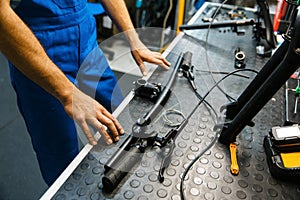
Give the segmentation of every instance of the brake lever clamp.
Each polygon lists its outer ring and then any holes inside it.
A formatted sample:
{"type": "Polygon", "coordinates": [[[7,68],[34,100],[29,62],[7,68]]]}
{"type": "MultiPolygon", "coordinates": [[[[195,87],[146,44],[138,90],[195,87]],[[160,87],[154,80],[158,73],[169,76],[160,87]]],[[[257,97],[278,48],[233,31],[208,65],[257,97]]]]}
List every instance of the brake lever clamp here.
{"type": "Polygon", "coordinates": [[[135,86],[134,93],[136,96],[144,98],[149,100],[153,102],[155,102],[158,98],[160,95],[162,91],[162,87],[160,83],[150,83],[147,81],[143,79],[139,79],[133,83],[135,86]]]}

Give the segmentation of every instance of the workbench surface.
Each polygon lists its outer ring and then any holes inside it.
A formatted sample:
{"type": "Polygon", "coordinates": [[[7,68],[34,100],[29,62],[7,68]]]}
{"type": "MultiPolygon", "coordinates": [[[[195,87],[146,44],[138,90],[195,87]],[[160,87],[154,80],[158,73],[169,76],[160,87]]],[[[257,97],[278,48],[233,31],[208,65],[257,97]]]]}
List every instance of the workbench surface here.
{"type": "MultiPolygon", "coordinates": [[[[239,199],[287,199],[292,200],[300,199],[300,186],[292,183],[284,183],[274,179],[269,172],[262,140],[271,127],[282,125],[284,116],[284,91],[280,90],[272,99],[259,113],[254,119],[255,127],[246,127],[237,138],[237,157],[240,169],[239,175],[233,176],[230,172],[230,155],[227,147],[214,140],[218,136],[213,129],[216,121],[214,114],[208,107],[203,104],[198,108],[176,140],[176,146],[172,155],[172,160],[165,172],[165,181],[160,183],[157,177],[161,159],[156,150],[149,148],[143,156],[142,160],[122,181],[112,193],[102,192],[102,179],[104,172],[104,164],[122,143],[131,131],[132,126],[138,118],[148,111],[153,103],[147,100],[139,98],[129,94],[130,98],[126,98],[127,102],[122,104],[122,109],[118,110],[118,119],[125,129],[126,133],[118,143],[108,146],[102,143],[92,148],[88,145],[84,148],[67,172],[63,174],[45,194],[42,198],[59,200],[64,199],[136,199],[140,200],[167,199],[175,200],[180,199],[179,189],[180,185],[180,179],[186,167],[202,150],[213,142],[213,146],[201,156],[188,173],[184,182],[184,192],[186,199],[226,199],[230,200],[239,199]]],[[[252,27],[243,27],[246,31],[243,36],[239,36],[228,28],[221,28],[208,30],[187,31],[178,35],[167,50],[167,59],[171,62],[173,67],[180,53],[188,51],[193,52],[192,62],[194,66],[195,82],[199,92],[203,97],[217,81],[224,77],[222,73],[234,71],[234,51],[238,47],[246,54],[246,68],[259,71],[268,59],[256,55],[255,46],[256,42],[253,38],[252,27]]],[[[177,109],[187,116],[199,101],[194,94],[187,80],[183,77],[177,76],[170,98],[163,109],[148,128],[148,131],[155,131],[161,136],[171,129],[162,118],[162,114],[169,109],[177,109]]],[[[256,74],[252,72],[239,72],[240,76],[230,76],[209,94],[206,99],[221,117],[219,107],[230,102],[220,90],[220,88],[235,99],[240,95],[256,74]]],[[[147,81],[165,85],[168,78],[172,72],[172,68],[166,72],[158,67],[147,81]]],[[[220,4],[206,3],[197,13],[190,23],[201,23],[203,18],[208,16],[212,8],[220,4]]],[[[177,115],[169,115],[171,120],[177,122],[183,119],[177,115]]],[[[253,11],[245,9],[247,17],[255,17],[253,11]]],[[[236,8],[232,6],[226,6],[224,11],[236,8]]],[[[217,17],[222,20],[222,14],[217,17]]]]}

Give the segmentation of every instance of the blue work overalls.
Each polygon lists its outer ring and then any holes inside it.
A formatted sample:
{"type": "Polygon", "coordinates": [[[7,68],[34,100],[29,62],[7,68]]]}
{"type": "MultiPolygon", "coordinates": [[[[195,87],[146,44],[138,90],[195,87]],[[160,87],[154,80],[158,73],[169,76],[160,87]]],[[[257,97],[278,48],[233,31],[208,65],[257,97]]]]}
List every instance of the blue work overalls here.
{"type": "MultiPolygon", "coordinates": [[[[66,75],[71,81],[89,95],[93,97],[110,111],[117,107],[123,98],[114,75],[96,41],[96,30],[94,17],[88,12],[86,0],[23,0],[14,10],[24,22],[29,26],[44,48],[50,58],[66,75]]],[[[78,153],[78,148],[77,133],[74,122],[65,112],[60,102],[26,77],[13,66],[10,63],[12,85],[16,91],[19,109],[24,119],[34,147],[42,174],[45,181],[48,185],[52,184],[65,168],[74,158],[78,153]]]]}

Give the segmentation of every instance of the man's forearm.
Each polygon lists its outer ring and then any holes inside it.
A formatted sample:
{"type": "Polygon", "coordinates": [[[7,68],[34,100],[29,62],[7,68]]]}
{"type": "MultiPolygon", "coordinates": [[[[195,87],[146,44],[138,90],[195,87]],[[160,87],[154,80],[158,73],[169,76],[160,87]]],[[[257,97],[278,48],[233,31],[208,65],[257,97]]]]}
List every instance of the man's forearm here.
{"type": "Polygon", "coordinates": [[[69,100],[68,98],[73,91],[73,85],[62,72],[50,59],[45,52],[43,48],[32,32],[30,30],[14,12],[9,5],[9,1],[5,0],[0,0],[0,51],[25,75],[61,101],[63,103],[69,100]]]}
{"type": "Polygon", "coordinates": [[[138,36],[135,30],[129,14],[125,3],[124,0],[101,0],[102,5],[103,5],[108,12],[110,16],[118,28],[119,30],[124,32],[129,42],[130,43],[131,43],[135,42],[138,38],[138,36]]]}
{"type": "Polygon", "coordinates": [[[37,39],[31,31],[14,12],[9,5],[10,0],[0,0],[0,50],[21,72],[55,97],[62,103],[66,112],[82,129],[90,143],[93,145],[97,144],[96,140],[93,135],[89,127],[89,125],[101,133],[107,143],[111,145],[112,139],[117,142],[119,139],[119,134],[124,134],[124,130],[117,120],[101,105],[97,101],[83,93],[72,84],[61,70],[52,62],[37,39]],[[111,136],[107,133],[106,128],[107,126],[113,136],[111,136]]]}
{"type": "Polygon", "coordinates": [[[146,61],[155,64],[159,65],[166,69],[171,65],[160,53],[155,52],[151,52],[141,41],[136,31],[135,30],[126,6],[123,0],[100,0],[102,4],[108,12],[110,16],[121,32],[122,30],[129,43],[133,57],[139,67],[141,71],[144,76],[148,73],[143,62],[146,61]]]}

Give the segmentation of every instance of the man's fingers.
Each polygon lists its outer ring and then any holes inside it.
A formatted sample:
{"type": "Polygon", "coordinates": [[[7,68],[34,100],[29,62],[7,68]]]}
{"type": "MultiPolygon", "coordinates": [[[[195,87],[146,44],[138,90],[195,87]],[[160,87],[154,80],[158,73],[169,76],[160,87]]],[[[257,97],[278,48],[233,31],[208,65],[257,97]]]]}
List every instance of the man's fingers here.
{"type": "Polygon", "coordinates": [[[112,144],[113,142],[111,137],[108,133],[107,131],[107,127],[100,122],[96,119],[93,119],[89,121],[90,125],[92,125],[96,130],[100,132],[100,133],[103,137],[105,142],[108,144],[112,144]]]}
{"type": "Polygon", "coordinates": [[[151,62],[161,66],[162,67],[167,70],[168,68],[169,70],[169,66],[165,63],[164,63],[162,59],[158,58],[153,58],[153,60],[151,62]]]}
{"type": "MultiPolygon", "coordinates": [[[[116,127],[113,121],[109,119],[102,115],[98,117],[98,120],[106,126],[107,126],[108,130],[109,129],[114,141],[118,141],[119,139],[119,132],[116,127]]],[[[106,129],[104,133],[108,133],[106,131],[106,129]]],[[[103,131],[102,128],[101,131],[103,131]]]]}
{"type": "MultiPolygon", "coordinates": [[[[119,135],[124,134],[124,130],[117,120],[107,111],[107,114],[104,110],[104,113],[98,113],[97,115],[97,119],[108,128],[114,141],[118,141],[119,139],[119,135]]],[[[105,133],[107,133],[106,130],[105,133]]]]}
{"type": "Polygon", "coordinates": [[[82,120],[79,122],[78,123],[79,125],[82,129],[86,136],[88,140],[91,145],[97,145],[97,142],[91,132],[89,126],[88,128],[88,123],[87,125],[86,121],[82,120]]]}
{"type": "Polygon", "coordinates": [[[171,66],[171,63],[167,61],[167,59],[163,57],[160,53],[156,52],[155,53],[155,58],[158,60],[163,62],[163,64],[161,64],[168,68],[169,67],[171,66]]]}
{"type": "MultiPolygon", "coordinates": [[[[113,117],[108,111],[104,109],[102,112],[104,115],[105,116],[112,121],[114,125],[118,131],[119,134],[123,135],[125,132],[123,128],[116,118],[113,117]]],[[[101,115],[100,113],[99,115],[101,115]]]]}
{"type": "Polygon", "coordinates": [[[167,69],[165,70],[169,69],[169,66],[164,63],[163,61],[159,61],[158,65],[159,65],[165,69],[167,69]]]}
{"type": "Polygon", "coordinates": [[[117,129],[119,134],[122,135],[125,133],[124,129],[123,128],[120,123],[119,123],[117,119],[113,118],[112,120],[114,124],[117,129]]]}
{"type": "Polygon", "coordinates": [[[170,63],[158,52],[151,52],[151,56],[146,59],[145,60],[145,61],[153,63],[159,65],[165,69],[168,69],[171,64],[172,63],[170,63]]]}
{"type": "Polygon", "coordinates": [[[162,61],[169,67],[171,66],[171,64],[166,58],[162,57],[162,61]]]}
{"type": "Polygon", "coordinates": [[[157,52],[152,52],[146,48],[144,49],[137,49],[132,51],[132,54],[134,58],[140,69],[140,70],[144,77],[145,76],[147,75],[147,71],[145,66],[143,62],[145,61],[148,62],[159,65],[165,69],[168,70],[171,64],[171,63],[167,61],[167,59],[163,57],[161,53],[157,52]]]}
{"type": "Polygon", "coordinates": [[[136,62],[139,67],[141,72],[143,76],[146,76],[147,75],[147,71],[143,61],[138,55],[137,57],[135,57],[136,62]]]}
{"type": "Polygon", "coordinates": [[[139,67],[141,72],[143,76],[147,76],[147,71],[145,66],[143,62],[141,62],[140,64],[139,62],[139,67]]]}

